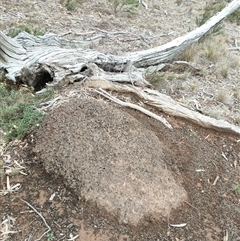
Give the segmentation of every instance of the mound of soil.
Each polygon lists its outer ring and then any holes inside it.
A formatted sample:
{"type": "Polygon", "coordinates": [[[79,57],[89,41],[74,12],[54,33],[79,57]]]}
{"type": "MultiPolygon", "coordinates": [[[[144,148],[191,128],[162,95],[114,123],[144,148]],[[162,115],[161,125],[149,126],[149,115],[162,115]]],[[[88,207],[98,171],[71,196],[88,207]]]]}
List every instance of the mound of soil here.
{"type": "Polygon", "coordinates": [[[103,207],[108,211],[119,214],[119,221],[125,223],[137,224],[140,219],[147,215],[156,216],[167,216],[171,207],[176,208],[187,196],[186,192],[182,186],[176,183],[171,172],[167,169],[164,159],[163,145],[152,131],[148,130],[137,120],[119,109],[113,107],[101,100],[97,100],[92,98],[82,98],[77,101],[73,99],[65,103],[60,107],[49,113],[43,124],[36,134],[36,142],[35,151],[38,157],[43,163],[47,171],[63,177],[68,186],[74,190],[79,197],[91,201],[96,202],[98,206],[103,207]]]}
{"type": "MultiPolygon", "coordinates": [[[[111,240],[121,241],[194,240],[209,241],[222,240],[228,236],[228,240],[240,240],[239,182],[240,178],[240,142],[239,137],[202,128],[180,119],[163,115],[173,125],[173,130],[167,129],[162,123],[136,111],[98,100],[95,92],[87,91],[74,85],[63,92],[60,99],[64,102],[60,107],[56,107],[48,113],[44,122],[36,133],[27,138],[28,143],[10,144],[4,153],[9,165],[14,165],[16,159],[22,165],[23,159],[25,167],[24,172],[29,175],[10,176],[10,186],[18,184],[22,187],[18,190],[0,197],[2,207],[1,220],[11,217],[11,231],[17,231],[10,236],[11,241],[28,240],[37,240],[46,230],[46,226],[42,219],[21,200],[25,200],[40,212],[51,228],[48,235],[54,235],[56,240],[67,240],[77,236],[76,240],[100,241],[111,240]],[[167,218],[163,216],[165,211],[159,204],[167,200],[167,194],[172,198],[164,207],[169,207],[167,218]],[[177,206],[177,198],[170,195],[178,185],[180,190],[175,194],[184,201],[177,206]],[[147,215],[136,225],[130,225],[140,218],[140,215],[147,215]],[[181,228],[172,227],[171,224],[187,224],[181,228]],[[88,101],[82,97],[93,96],[88,101]],[[187,193],[187,200],[184,192],[179,191],[184,189],[187,193]],[[85,197],[88,201],[78,198],[85,197]],[[92,150],[98,150],[99,155],[92,150]],[[39,159],[44,163],[44,169],[39,159]],[[166,196],[160,196],[161,191],[166,196]],[[128,144],[122,141],[129,140],[128,144]],[[55,176],[48,173],[54,172],[55,176]]],[[[7,181],[4,177],[2,184],[3,189],[6,185],[7,181]]]]}

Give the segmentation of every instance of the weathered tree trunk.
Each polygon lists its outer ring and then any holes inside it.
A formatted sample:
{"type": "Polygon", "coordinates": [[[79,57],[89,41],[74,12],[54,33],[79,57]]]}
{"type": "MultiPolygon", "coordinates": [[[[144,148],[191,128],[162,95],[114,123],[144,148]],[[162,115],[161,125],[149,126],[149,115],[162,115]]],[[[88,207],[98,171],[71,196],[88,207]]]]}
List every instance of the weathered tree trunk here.
{"type": "MultiPolygon", "coordinates": [[[[7,72],[6,77],[11,81],[18,82],[22,82],[34,87],[35,89],[39,89],[47,83],[53,85],[62,85],[73,82],[95,78],[112,82],[131,83],[132,85],[145,87],[149,85],[144,78],[144,68],[170,62],[175,59],[192,44],[196,42],[225,18],[240,7],[240,0],[234,0],[224,9],[210,19],[203,25],[185,35],[165,44],[151,49],[124,54],[120,56],[103,54],[91,49],[87,49],[91,43],[86,41],[72,41],[64,39],[52,34],[50,34],[40,37],[36,37],[26,33],[21,33],[14,39],[7,37],[4,33],[0,31],[0,68],[4,68],[7,72]]],[[[240,134],[240,128],[230,124],[221,122],[221,124],[202,118],[201,114],[188,116],[190,115],[188,108],[179,110],[173,107],[174,111],[165,111],[174,115],[183,117],[202,125],[220,130],[230,131],[240,134]]],[[[149,102],[154,103],[153,96],[147,96],[152,100],[149,102]]],[[[171,99],[170,104],[178,104],[171,99]]],[[[161,106],[159,97],[157,106],[161,106]]],[[[146,101],[147,95],[141,96],[146,101]]],[[[166,98],[165,102],[170,100],[166,98]]]]}
{"type": "Polygon", "coordinates": [[[24,74],[31,74],[32,80],[27,80],[28,84],[35,86],[40,80],[42,75],[47,76],[53,81],[53,84],[58,83],[64,80],[73,81],[82,79],[86,76],[86,72],[89,63],[94,63],[103,70],[109,72],[114,72],[114,74],[104,73],[104,77],[110,81],[129,82],[142,82],[142,84],[147,84],[141,74],[136,68],[146,67],[156,65],[174,60],[188,47],[192,44],[197,41],[213,28],[221,21],[240,7],[240,0],[234,0],[225,8],[206,22],[205,24],[183,36],[179,37],[168,43],[148,50],[127,53],[121,56],[103,54],[91,49],[84,49],[92,43],[87,41],[71,41],[63,39],[51,34],[40,37],[35,37],[26,33],[21,33],[14,39],[9,38],[0,31],[0,50],[0,66],[6,69],[8,73],[7,77],[15,82],[17,77],[26,82],[24,74]],[[117,72],[122,74],[115,74],[117,72]],[[22,72],[23,67],[24,71],[22,72]]]}

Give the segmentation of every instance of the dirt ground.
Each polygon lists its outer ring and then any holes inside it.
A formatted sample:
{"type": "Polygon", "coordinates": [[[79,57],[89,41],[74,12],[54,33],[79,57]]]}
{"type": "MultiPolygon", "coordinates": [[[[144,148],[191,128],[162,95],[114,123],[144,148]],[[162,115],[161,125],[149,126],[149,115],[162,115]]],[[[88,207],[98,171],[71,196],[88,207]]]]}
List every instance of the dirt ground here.
{"type": "MultiPolygon", "coordinates": [[[[30,136],[22,141],[16,141],[8,145],[3,152],[4,168],[21,165],[22,174],[10,175],[9,180],[13,192],[0,196],[1,210],[1,230],[7,233],[1,233],[0,240],[23,241],[37,240],[43,235],[41,240],[52,241],[50,240],[103,241],[108,240],[125,241],[140,240],[144,241],[169,240],[179,241],[194,240],[208,241],[223,240],[236,241],[240,239],[240,137],[224,133],[220,133],[199,127],[180,119],[167,116],[152,109],[156,114],[161,114],[173,125],[174,129],[170,131],[160,123],[136,111],[119,107],[113,104],[108,104],[130,115],[156,136],[159,142],[164,144],[164,162],[178,184],[183,186],[187,193],[187,199],[177,208],[170,208],[167,217],[146,216],[135,226],[127,224],[120,224],[117,216],[100,207],[96,203],[79,198],[74,190],[65,185],[63,178],[47,173],[32,151],[35,146],[35,136],[30,136]],[[172,224],[187,224],[180,227],[173,227],[172,224]]],[[[173,1],[146,1],[149,6],[149,10],[140,7],[136,16],[122,10],[115,15],[106,1],[85,1],[71,13],[56,0],[36,1],[28,1],[3,0],[0,4],[0,28],[7,33],[9,28],[24,24],[29,25],[71,38],[79,39],[101,35],[105,35],[94,48],[102,52],[119,54],[124,52],[150,48],[169,41],[183,34],[196,27],[195,20],[207,1],[185,1],[179,6],[173,1]],[[127,34],[120,34],[124,30],[127,34]]],[[[191,108],[198,106],[204,112],[213,113],[219,118],[223,118],[238,125],[237,118],[240,114],[239,70],[236,66],[229,68],[228,78],[219,77],[219,65],[206,60],[201,56],[197,56],[195,64],[204,71],[199,75],[189,74],[182,79],[176,78],[172,79],[168,78],[158,86],[161,91],[170,95],[175,99],[183,102],[191,108]],[[226,101],[222,102],[218,100],[218,93],[224,90],[226,101]]],[[[226,47],[233,47],[236,40],[240,42],[240,28],[234,24],[226,23],[223,27],[228,39],[226,47]]],[[[1,186],[0,190],[4,192],[8,182],[7,177],[1,174],[1,186]]],[[[71,92],[76,87],[72,85],[62,92],[64,96],[71,92]]],[[[234,51],[230,54],[239,61],[239,53],[234,51]]]]}
{"type": "MultiPolygon", "coordinates": [[[[96,202],[98,206],[119,217],[119,223],[131,224],[135,225],[145,216],[150,214],[153,216],[167,216],[170,208],[177,208],[181,202],[187,198],[186,192],[179,182],[175,181],[172,174],[166,167],[164,153],[164,143],[159,141],[156,135],[135,119],[128,114],[121,111],[121,109],[110,106],[108,102],[88,96],[86,95],[78,98],[70,98],[58,108],[54,108],[47,116],[39,129],[33,134],[34,138],[34,152],[38,162],[42,162],[47,172],[52,173],[63,178],[67,186],[73,189],[78,196],[88,201],[96,202]]],[[[84,93],[79,87],[79,94],[84,93]]]]}
{"type": "MultiPolygon", "coordinates": [[[[174,209],[170,207],[166,217],[148,215],[141,219],[136,226],[125,224],[119,224],[119,216],[112,213],[101,207],[97,203],[81,199],[76,194],[76,189],[70,189],[60,176],[48,174],[41,163],[32,150],[35,145],[34,136],[29,136],[25,142],[12,144],[8,149],[12,160],[22,160],[26,168],[22,171],[27,174],[10,177],[10,185],[20,183],[22,187],[18,191],[1,196],[2,212],[3,221],[8,217],[14,218],[12,230],[17,231],[9,240],[37,240],[47,229],[41,217],[22,200],[28,201],[44,218],[54,234],[54,240],[70,240],[75,237],[75,240],[178,240],[222,240],[224,236],[228,235],[228,240],[240,240],[240,193],[233,187],[239,185],[240,175],[240,137],[214,132],[210,130],[201,128],[181,120],[166,116],[167,120],[173,125],[174,130],[169,130],[159,122],[133,110],[120,108],[120,110],[126,112],[142,124],[148,130],[154,133],[161,144],[159,148],[164,148],[164,162],[178,184],[183,186],[187,193],[188,197],[181,205],[174,209]],[[172,227],[171,224],[185,224],[184,228],[172,227]]],[[[46,133],[50,130],[44,125],[41,130],[46,133]]],[[[59,148],[58,141],[49,148],[59,148]]],[[[158,142],[155,147],[159,149],[158,142]]],[[[50,153],[46,145],[46,151],[50,153]]],[[[44,240],[50,240],[45,236],[44,240]]]]}

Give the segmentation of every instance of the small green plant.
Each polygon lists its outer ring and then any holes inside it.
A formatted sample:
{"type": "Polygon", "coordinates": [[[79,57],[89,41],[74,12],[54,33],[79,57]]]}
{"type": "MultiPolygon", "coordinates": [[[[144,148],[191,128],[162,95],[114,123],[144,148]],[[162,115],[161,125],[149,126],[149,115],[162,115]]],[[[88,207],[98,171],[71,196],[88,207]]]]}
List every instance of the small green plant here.
{"type": "Polygon", "coordinates": [[[29,31],[26,31],[19,28],[13,28],[9,29],[9,30],[7,35],[13,38],[17,36],[19,33],[24,31],[30,33],[29,31]]]}
{"type": "Polygon", "coordinates": [[[229,16],[228,19],[230,22],[235,23],[238,25],[240,25],[240,8],[239,8],[229,16]]]}
{"type": "MultiPolygon", "coordinates": [[[[216,1],[208,3],[204,9],[204,13],[199,17],[197,17],[195,23],[196,21],[197,26],[201,26],[202,25],[213,16],[218,12],[220,12],[226,5],[226,1],[223,1],[219,0],[221,1],[216,1]]],[[[229,21],[238,25],[240,25],[240,10],[239,8],[231,14],[228,18],[229,21]]],[[[219,28],[218,29],[219,31],[219,28]]],[[[216,30],[215,31],[216,33],[216,30]]]]}
{"type": "Polygon", "coordinates": [[[72,11],[75,10],[76,6],[75,2],[71,1],[67,1],[66,7],[68,11],[72,11]]]}
{"type": "Polygon", "coordinates": [[[60,0],[60,4],[64,6],[65,6],[68,11],[74,11],[76,9],[77,5],[77,4],[81,4],[85,1],[83,0],[60,0]]]}
{"type": "Polygon", "coordinates": [[[15,138],[23,138],[33,130],[35,129],[38,124],[42,121],[44,116],[43,112],[37,110],[37,106],[42,102],[48,100],[52,94],[52,90],[48,91],[42,95],[36,96],[28,89],[25,87],[23,87],[18,90],[9,90],[4,83],[0,83],[0,124],[1,128],[4,133],[6,140],[9,141],[15,138]]]}
{"type": "Polygon", "coordinates": [[[127,7],[127,11],[132,12],[130,13],[135,13],[135,9],[138,7],[139,3],[139,1],[137,0],[108,0],[111,4],[114,11],[114,13],[118,13],[117,12],[122,10],[124,8],[122,7],[127,7]]]}
{"type": "Polygon", "coordinates": [[[55,236],[54,238],[54,234],[55,233],[51,232],[46,234],[47,240],[47,241],[51,241],[54,240],[55,236]]]}
{"type": "Polygon", "coordinates": [[[43,33],[46,33],[38,28],[32,28],[25,25],[22,25],[18,26],[19,27],[9,29],[8,33],[8,37],[9,36],[13,38],[17,36],[20,32],[26,32],[35,36],[41,36],[45,34],[43,33]]]}
{"type": "Polygon", "coordinates": [[[158,87],[162,86],[162,84],[166,82],[166,80],[165,76],[163,72],[155,72],[151,74],[147,76],[146,75],[147,80],[156,87],[158,87]]]}
{"type": "Polygon", "coordinates": [[[207,20],[208,20],[218,12],[219,12],[226,6],[226,2],[224,1],[215,1],[211,3],[209,3],[207,4],[204,9],[204,13],[199,17],[196,18],[196,22],[197,26],[200,26],[207,22],[207,20]]]}
{"type": "Polygon", "coordinates": [[[191,131],[190,137],[191,136],[192,136],[196,138],[198,137],[198,136],[197,132],[196,132],[192,130],[191,131]]]}
{"type": "Polygon", "coordinates": [[[240,99],[240,90],[238,88],[234,88],[233,90],[233,94],[234,98],[239,99],[240,99]]]}
{"type": "MultiPolygon", "coordinates": [[[[204,9],[204,12],[200,17],[196,17],[196,18],[195,22],[198,27],[202,26],[204,24],[212,17],[217,13],[221,11],[226,5],[226,2],[222,0],[223,1],[219,0],[221,1],[216,1],[208,3],[204,9]]],[[[211,34],[221,34],[222,32],[222,24],[217,24],[214,28],[210,30],[208,34],[204,35],[200,40],[200,41],[204,41],[204,39],[208,37],[211,34]]]]}
{"type": "Polygon", "coordinates": [[[234,187],[232,188],[234,192],[237,196],[240,196],[240,185],[237,184],[232,186],[234,187]]]}
{"type": "Polygon", "coordinates": [[[35,36],[41,36],[45,34],[46,33],[41,30],[42,29],[36,28],[35,28],[32,30],[32,34],[35,36]]]}

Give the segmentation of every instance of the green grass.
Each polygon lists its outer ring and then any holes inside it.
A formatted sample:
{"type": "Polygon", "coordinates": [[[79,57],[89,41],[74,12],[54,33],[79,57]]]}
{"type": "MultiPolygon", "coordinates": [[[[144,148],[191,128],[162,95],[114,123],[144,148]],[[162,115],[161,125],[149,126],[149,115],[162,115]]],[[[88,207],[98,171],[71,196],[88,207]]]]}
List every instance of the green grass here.
{"type": "Polygon", "coordinates": [[[44,113],[38,110],[37,111],[37,106],[42,102],[49,100],[53,97],[53,92],[54,91],[50,90],[45,93],[41,95],[36,96],[27,88],[23,87],[18,90],[8,90],[5,84],[0,83],[0,124],[1,128],[5,134],[5,137],[7,141],[17,138],[21,139],[23,138],[37,127],[44,117],[44,113]]]}
{"type": "MultiPolygon", "coordinates": [[[[221,11],[225,6],[226,8],[226,1],[220,0],[218,1],[210,2],[205,6],[203,14],[196,18],[196,22],[197,26],[200,26],[207,22],[209,19],[217,13],[221,11]]],[[[238,25],[240,25],[240,9],[238,9],[227,18],[230,22],[235,23],[238,25]]],[[[219,30],[218,26],[215,30],[216,33],[217,29],[219,30]]]]}
{"type": "Polygon", "coordinates": [[[166,76],[164,72],[155,72],[146,76],[147,81],[152,84],[155,88],[159,89],[163,89],[166,88],[167,84],[167,80],[166,76]]]}
{"type": "Polygon", "coordinates": [[[80,4],[81,4],[85,1],[83,0],[60,0],[60,4],[64,6],[65,6],[68,11],[74,11],[79,3],[80,4]]]}
{"type": "Polygon", "coordinates": [[[197,26],[200,26],[206,23],[207,21],[208,20],[217,13],[221,11],[226,5],[226,2],[224,1],[214,1],[216,2],[209,3],[205,6],[203,14],[199,17],[196,18],[196,22],[197,26]]]}
{"type": "Polygon", "coordinates": [[[138,0],[109,0],[107,1],[111,4],[114,11],[114,13],[116,13],[122,9],[122,8],[126,6],[127,7],[127,11],[134,14],[136,11],[137,6],[138,8],[139,2],[138,0]]]}
{"type": "Polygon", "coordinates": [[[51,232],[46,234],[47,240],[47,241],[51,241],[54,240],[55,236],[54,238],[54,234],[55,233],[51,232]]]}
{"type": "Polygon", "coordinates": [[[240,8],[237,9],[237,10],[228,17],[228,20],[232,23],[237,23],[235,24],[240,25],[240,8]]]}
{"type": "Polygon", "coordinates": [[[20,32],[26,32],[35,36],[40,36],[44,35],[45,32],[38,28],[33,28],[25,25],[22,25],[18,26],[19,27],[9,29],[9,30],[7,35],[13,38],[17,36],[20,32]]]}
{"type": "Polygon", "coordinates": [[[68,11],[72,11],[75,10],[76,6],[76,3],[71,1],[68,1],[66,5],[66,7],[68,11]]]}
{"type": "Polygon", "coordinates": [[[233,189],[234,193],[238,196],[240,196],[240,185],[236,184],[237,185],[233,185],[233,189]]]}

